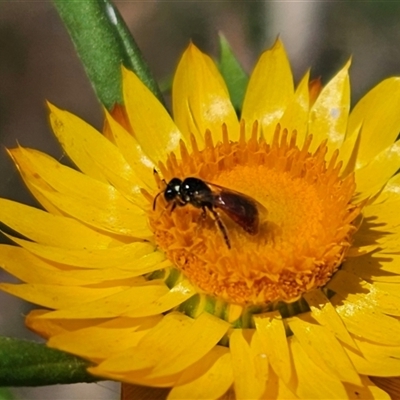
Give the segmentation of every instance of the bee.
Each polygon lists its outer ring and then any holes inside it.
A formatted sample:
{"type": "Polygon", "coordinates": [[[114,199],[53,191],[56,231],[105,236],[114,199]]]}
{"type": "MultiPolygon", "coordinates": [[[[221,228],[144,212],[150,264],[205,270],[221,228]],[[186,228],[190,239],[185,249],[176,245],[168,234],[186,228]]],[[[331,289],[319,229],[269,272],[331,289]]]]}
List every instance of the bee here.
{"type": "Polygon", "coordinates": [[[183,180],[175,177],[166,184],[166,188],[155,197],[153,204],[153,210],[155,210],[157,198],[162,194],[168,204],[171,204],[171,212],[177,207],[182,207],[189,204],[203,210],[203,217],[208,212],[212,214],[216,223],[224,238],[226,245],[230,249],[231,245],[227,230],[220,217],[218,210],[221,210],[225,214],[245,231],[251,235],[255,235],[258,233],[260,220],[260,211],[267,211],[261,204],[252,198],[246,195],[202,180],[194,177],[188,177],[183,180]]]}

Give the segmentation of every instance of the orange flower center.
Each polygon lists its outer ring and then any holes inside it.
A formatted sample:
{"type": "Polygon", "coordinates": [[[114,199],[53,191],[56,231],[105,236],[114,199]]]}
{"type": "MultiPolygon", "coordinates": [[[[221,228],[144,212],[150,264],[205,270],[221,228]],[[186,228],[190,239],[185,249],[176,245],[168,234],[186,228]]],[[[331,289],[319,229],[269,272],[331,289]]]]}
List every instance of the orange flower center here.
{"type": "Polygon", "coordinates": [[[156,199],[155,208],[149,212],[149,220],[158,245],[175,265],[201,292],[241,306],[266,304],[277,301],[293,302],[299,299],[303,293],[324,285],[340,265],[350,244],[352,235],[355,231],[354,221],[360,212],[361,207],[350,203],[355,190],[354,176],[340,177],[341,163],[337,163],[338,151],[334,152],[330,161],[325,160],[327,149],[325,141],[312,155],[308,150],[312,139],[309,135],[301,146],[296,144],[296,131],[288,137],[287,131],[280,132],[278,125],[272,143],[268,144],[260,136],[255,122],[251,138],[246,141],[244,123],[241,127],[241,136],[238,142],[231,142],[224,126],[223,142],[214,145],[210,132],[206,132],[204,149],[200,151],[193,137],[190,153],[182,142],[180,160],[172,153],[165,164],[159,164],[164,180],[157,177],[161,193],[156,199]],[[198,177],[210,191],[203,199],[214,199],[209,203],[194,202],[187,198],[165,196],[166,185],[175,177],[183,181],[188,177],[198,177]],[[257,232],[250,232],[251,214],[255,207],[258,212],[257,232]],[[225,196],[235,190],[233,197],[229,197],[235,204],[228,207],[225,196]],[[240,207],[236,202],[245,194],[242,214],[238,215],[240,207]]]}

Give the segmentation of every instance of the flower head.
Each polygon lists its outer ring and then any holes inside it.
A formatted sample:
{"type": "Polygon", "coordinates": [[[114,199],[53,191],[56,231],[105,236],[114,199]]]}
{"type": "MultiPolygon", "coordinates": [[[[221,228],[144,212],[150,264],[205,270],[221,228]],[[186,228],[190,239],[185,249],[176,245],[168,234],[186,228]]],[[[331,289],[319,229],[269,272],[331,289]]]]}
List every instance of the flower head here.
{"type": "Polygon", "coordinates": [[[233,386],[237,398],[372,398],[386,396],[366,376],[400,376],[400,309],[398,253],[400,220],[396,211],[400,203],[399,148],[396,138],[400,128],[400,78],[389,78],[374,88],[350,111],[349,62],[322,90],[319,84],[310,85],[308,72],[295,89],[284,47],[279,41],[262,55],[250,79],[239,121],[229,98],[228,90],[212,60],[190,44],[178,66],[173,85],[173,119],[133,73],[123,69],[124,108],[106,116],[104,136],[77,117],[50,104],[50,118],[55,134],[79,172],[36,150],[19,147],[9,151],[28,187],[47,211],[0,199],[0,219],[27,239],[12,238],[18,246],[0,246],[0,264],[26,284],[1,284],[1,289],[46,308],[29,313],[26,325],[48,339],[48,345],[93,360],[92,374],[134,384],[172,388],[168,398],[219,398],[233,386]]]}

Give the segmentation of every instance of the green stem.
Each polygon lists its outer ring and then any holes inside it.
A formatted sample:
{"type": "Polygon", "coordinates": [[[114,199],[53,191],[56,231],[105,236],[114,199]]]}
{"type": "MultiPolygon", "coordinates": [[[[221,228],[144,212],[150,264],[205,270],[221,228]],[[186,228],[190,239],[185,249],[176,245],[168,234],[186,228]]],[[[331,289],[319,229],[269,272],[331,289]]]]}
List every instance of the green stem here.
{"type": "Polygon", "coordinates": [[[93,0],[77,1],[53,0],[56,7],[69,33],[99,100],[110,110],[116,103],[123,104],[121,85],[121,64],[134,71],[158,99],[164,104],[164,100],[156,82],[151,73],[137,45],[129,31],[119,12],[109,0],[93,0]]]}

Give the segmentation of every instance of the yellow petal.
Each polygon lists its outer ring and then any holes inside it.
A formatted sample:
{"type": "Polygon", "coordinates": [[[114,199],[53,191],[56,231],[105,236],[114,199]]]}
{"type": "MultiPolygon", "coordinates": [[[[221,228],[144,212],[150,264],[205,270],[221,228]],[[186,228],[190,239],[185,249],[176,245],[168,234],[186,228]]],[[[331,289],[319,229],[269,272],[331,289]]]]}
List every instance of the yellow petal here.
{"type": "Polygon", "coordinates": [[[90,199],[85,197],[73,196],[65,193],[51,192],[36,188],[42,193],[58,208],[73,217],[89,225],[107,232],[138,238],[148,238],[153,235],[149,228],[147,222],[146,214],[124,198],[119,196],[114,188],[109,186],[108,193],[102,202],[99,197],[95,202],[90,199]]]}
{"type": "MultiPolygon", "coordinates": [[[[368,314],[368,308],[374,309],[378,317],[380,312],[395,316],[400,316],[400,298],[399,289],[400,285],[396,283],[379,282],[369,283],[348,272],[345,270],[340,270],[332,280],[332,286],[333,290],[350,301],[354,301],[354,304],[359,304],[361,310],[368,314]]],[[[390,323],[394,320],[390,318],[386,321],[390,323]]],[[[395,323],[392,329],[396,328],[399,324],[395,323]]]]}
{"type": "MultiPolygon", "coordinates": [[[[93,375],[102,377],[103,379],[106,378],[116,381],[129,383],[132,384],[143,385],[147,386],[143,392],[146,396],[151,395],[149,396],[154,396],[154,392],[148,387],[157,388],[167,388],[172,387],[175,385],[181,374],[180,373],[172,376],[157,378],[149,378],[141,371],[132,371],[116,372],[105,369],[104,370],[103,363],[98,366],[89,368],[86,370],[93,375]]],[[[164,399],[166,395],[166,391],[154,391],[157,393],[162,393],[162,397],[159,399],[164,399]]],[[[140,398],[148,398],[148,397],[137,397],[140,398]]],[[[151,397],[152,400],[155,397],[151,397]]]]}
{"type": "Polygon", "coordinates": [[[254,366],[255,376],[259,383],[260,387],[262,386],[264,388],[264,392],[263,397],[267,393],[265,384],[269,379],[269,374],[271,369],[269,363],[267,354],[264,351],[264,345],[261,335],[255,330],[251,339],[250,346],[250,352],[252,360],[254,366]]]}
{"type": "MultiPolygon", "coordinates": [[[[106,268],[108,269],[78,271],[74,270],[68,271],[58,271],[57,273],[53,273],[54,277],[50,280],[51,284],[56,284],[65,286],[78,285],[82,286],[87,285],[92,285],[92,287],[111,287],[116,285],[123,286],[137,285],[142,283],[145,281],[143,277],[138,275],[135,271],[124,270],[113,268],[106,268]]],[[[158,264],[158,269],[161,267],[158,264]]]]}
{"type": "Polygon", "coordinates": [[[352,347],[356,347],[356,346],[351,336],[347,330],[343,322],[330,302],[320,289],[318,289],[304,294],[304,298],[310,307],[311,315],[319,324],[327,329],[343,342],[352,347]]]}
{"type": "Polygon", "coordinates": [[[275,373],[270,366],[270,369],[268,375],[268,380],[266,385],[265,396],[268,396],[268,399],[286,399],[284,400],[298,399],[299,397],[291,390],[287,386],[275,373]]]}
{"type": "MultiPolygon", "coordinates": [[[[399,240],[398,242],[399,234],[399,229],[397,229],[382,237],[377,240],[380,251],[384,257],[385,256],[386,256],[398,253],[399,247],[399,240]]],[[[398,270],[395,272],[398,273],[398,270]]]]}
{"type": "Polygon", "coordinates": [[[60,109],[49,103],[50,112],[50,121],[54,131],[59,141],[68,155],[83,173],[93,178],[106,182],[104,175],[96,162],[103,158],[112,165],[115,172],[127,179],[131,179],[135,176],[132,170],[116,147],[98,131],[76,116],[66,111],[60,109]]]}
{"type": "Polygon", "coordinates": [[[344,271],[338,271],[327,286],[332,290],[339,294],[331,299],[332,304],[336,307],[337,312],[350,332],[363,338],[379,343],[389,345],[400,345],[400,322],[395,318],[385,315],[384,312],[391,314],[397,312],[395,315],[399,315],[400,305],[400,298],[389,293],[379,289],[376,284],[372,285],[365,282],[351,274],[344,271]]]}
{"type": "Polygon", "coordinates": [[[338,162],[342,161],[343,165],[342,169],[341,176],[345,177],[351,173],[356,169],[357,156],[359,149],[362,131],[361,130],[361,126],[359,126],[353,134],[346,137],[340,147],[339,153],[338,162]]]}
{"type": "Polygon", "coordinates": [[[48,346],[94,360],[99,361],[124,351],[135,345],[157,324],[162,320],[162,315],[138,319],[118,318],[113,321],[113,327],[108,323],[60,334],[51,338],[48,342],[48,346]]]}
{"type": "Polygon", "coordinates": [[[354,339],[360,351],[356,351],[352,349],[345,349],[349,356],[353,364],[359,373],[364,375],[381,376],[386,376],[388,377],[400,375],[400,346],[386,346],[360,339],[354,336],[354,339]]]}
{"type": "Polygon", "coordinates": [[[176,376],[176,380],[180,375],[174,375],[154,377],[147,374],[148,369],[156,367],[159,371],[163,366],[167,368],[168,360],[177,365],[173,369],[177,368],[182,369],[188,366],[188,362],[192,363],[203,357],[198,357],[200,353],[204,352],[211,342],[218,341],[217,334],[211,332],[209,322],[213,320],[212,324],[216,327],[215,322],[220,326],[215,330],[223,334],[228,328],[228,324],[210,315],[205,314],[198,318],[198,322],[180,313],[170,313],[164,317],[162,321],[153,329],[147,334],[143,338],[136,347],[132,347],[123,353],[113,356],[101,364],[99,369],[104,376],[103,371],[109,371],[118,374],[130,373],[129,381],[137,380],[143,384],[147,382],[152,382],[157,385],[165,385],[172,377],[176,376]],[[200,340],[200,350],[196,350],[193,344],[196,340],[196,334],[200,333],[202,324],[206,323],[206,327],[207,333],[212,335],[212,338],[208,338],[206,333],[200,340]],[[191,358],[184,353],[192,352],[191,358]],[[182,363],[178,368],[178,365],[181,361],[182,363]]]}
{"type": "Polygon", "coordinates": [[[254,320],[256,327],[258,333],[264,346],[264,352],[267,354],[270,364],[275,372],[286,384],[290,378],[292,367],[285,329],[281,315],[277,312],[271,312],[269,313],[254,315],[254,320]],[[274,345],[268,345],[272,343],[274,345]]]}
{"type": "Polygon", "coordinates": [[[360,398],[358,399],[385,400],[389,400],[391,399],[390,395],[381,389],[372,382],[365,376],[360,376],[362,382],[362,386],[356,386],[348,383],[344,383],[345,388],[351,399],[355,399],[360,398]]]}
{"type": "Polygon", "coordinates": [[[91,270],[82,271],[72,270],[61,270],[51,263],[43,261],[45,260],[32,254],[27,250],[14,246],[0,245],[1,266],[2,268],[22,281],[27,283],[51,285],[76,286],[100,283],[109,280],[113,280],[129,278],[136,275],[130,271],[113,268],[105,269],[97,271],[91,270]]]}
{"type": "MultiPolygon", "coordinates": [[[[117,285],[128,285],[140,283],[145,280],[141,275],[172,266],[169,260],[161,261],[165,258],[162,254],[154,253],[136,259],[133,257],[129,264],[121,266],[117,264],[111,267],[105,266],[93,266],[94,269],[78,270],[66,267],[68,265],[45,261],[42,257],[38,257],[26,250],[15,246],[0,246],[0,254],[2,258],[1,267],[21,280],[27,283],[37,283],[49,285],[53,285],[74,286],[94,284],[117,285]],[[129,280],[124,282],[121,280],[129,280]]],[[[82,268],[89,268],[86,264],[82,268]]]]}
{"type": "MultiPolygon", "coordinates": [[[[104,296],[93,301],[89,300],[83,303],[79,294],[74,294],[75,302],[80,304],[73,304],[67,305],[60,310],[52,312],[43,316],[43,318],[57,319],[70,318],[76,319],[87,318],[107,318],[123,316],[127,316],[130,312],[130,310],[145,309],[148,304],[152,302],[156,302],[159,298],[169,291],[168,287],[163,282],[157,281],[150,281],[148,283],[128,288],[121,288],[108,296],[104,296]]],[[[149,312],[145,316],[158,314],[149,312]]]]}
{"type": "Polygon", "coordinates": [[[354,244],[346,253],[346,257],[350,258],[353,257],[357,257],[368,254],[378,249],[379,249],[379,245],[377,244],[361,246],[357,246],[354,244]]]}
{"type": "Polygon", "coordinates": [[[143,185],[153,188],[155,187],[155,182],[153,176],[154,163],[148,158],[134,136],[133,136],[128,132],[105,110],[106,121],[107,121],[111,129],[113,138],[121,153],[140,179],[143,185]]]}
{"type": "Polygon", "coordinates": [[[393,276],[397,276],[400,269],[400,255],[392,254],[383,254],[379,252],[366,255],[361,257],[347,259],[343,265],[343,269],[363,278],[364,270],[366,275],[372,280],[378,279],[384,282],[391,282],[384,279],[393,276]]]}
{"type": "Polygon", "coordinates": [[[86,249],[107,248],[113,240],[110,236],[100,233],[74,219],[62,216],[56,216],[41,210],[8,200],[4,199],[0,199],[0,220],[14,230],[26,237],[37,242],[47,245],[75,249],[88,248],[86,249]],[[62,235],[57,235],[53,232],[62,232],[62,235]]]}
{"type": "Polygon", "coordinates": [[[250,78],[244,101],[241,118],[246,121],[248,127],[252,126],[253,121],[258,120],[261,124],[267,143],[272,138],[276,125],[284,113],[294,94],[293,79],[289,62],[284,48],[282,42],[278,39],[272,48],[262,54],[250,78]]]}
{"type": "Polygon", "coordinates": [[[382,192],[377,199],[376,202],[391,201],[396,201],[400,200],[400,174],[397,174],[391,178],[383,189],[382,192]]]}
{"type": "MultiPolygon", "coordinates": [[[[96,288],[90,288],[75,286],[62,286],[38,284],[23,284],[13,285],[15,284],[0,283],[0,289],[6,292],[14,295],[36,304],[53,309],[60,309],[68,307],[79,306],[92,302],[98,302],[103,299],[126,290],[126,287],[96,288]]],[[[51,314],[50,313],[45,315],[45,317],[51,314]]]]}
{"type": "MultiPolygon", "coordinates": [[[[64,213],[60,210],[47,199],[42,193],[39,189],[50,190],[51,188],[45,180],[25,165],[19,165],[14,158],[15,164],[25,184],[30,192],[42,206],[46,210],[50,213],[54,215],[60,216],[64,216],[64,213]]],[[[13,157],[10,150],[8,150],[9,156],[13,157]]]]}
{"type": "MultiPolygon", "coordinates": [[[[170,354],[179,354],[180,344],[180,336],[189,331],[191,326],[194,324],[194,320],[180,313],[173,312],[168,314],[149,332],[140,341],[137,346],[129,348],[125,353],[113,356],[102,363],[101,367],[105,370],[119,372],[141,370],[154,367],[163,361],[164,357],[170,357],[170,354]]],[[[192,341],[191,345],[194,347],[192,341]]]]}
{"type": "Polygon", "coordinates": [[[196,294],[197,292],[188,281],[185,280],[175,285],[171,290],[155,299],[151,299],[145,306],[133,307],[130,310],[123,314],[124,315],[132,317],[140,317],[149,315],[153,315],[165,312],[181,304],[188,299],[196,294]]]}
{"type": "Polygon", "coordinates": [[[267,356],[264,354],[255,355],[250,346],[251,337],[254,332],[250,330],[234,329],[230,337],[229,345],[232,358],[232,364],[234,379],[234,383],[236,398],[241,399],[261,399],[265,390],[267,377],[257,371],[255,363],[257,357],[264,357],[268,371],[268,365],[267,356]]]}
{"type": "MultiPolygon", "coordinates": [[[[373,251],[379,248],[381,254],[390,253],[396,253],[398,248],[398,237],[399,233],[397,228],[386,227],[385,220],[381,220],[375,216],[370,214],[369,219],[367,216],[354,238],[352,249],[348,258],[354,257],[353,253],[358,248],[366,248],[370,247],[372,252],[373,251]],[[369,245],[369,243],[374,243],[373,245],[369,245]]],[[[394,214],[394,224],[399,218],[394,214]]],[[[366,255],[371,252],[364,252],[364,254],[358,254],[358,256],[366,255]]]]}
{"type": "Polygon", "coordinates": [[[178,127],[185,136],[188,143],[191,135],[189,134],[194,134],[199,143],[204,144],[204,135],[207,129],[211,131],[215,142],[222,141],[222,125],[226,123],[228,130],[230,139],[236,141],[239,136],[239,126],[236,114],[229,97],[229,93],[225,83],[214,63],[210,57],[204,54],[191,43],[184,53],[179,63],[174,77],[172,93],[174,118],[178,127]]]}
{"type": "Polygon", "coordinates": [[[396,142],[377,155],[367,164],[355,171],[355,179],[358,193],[357,200],[360,201],[376,194],[388,181],[396,172],[400,164],[400,142],[396,142]]]}
{"type": "Polygon", "coordinates": [[[351,383],[357,385],[361,384],[360,378],[353,366],[342,346],[332,333],[327,329],[314,323],[310,323],[311,319],[305,314],[297,317],[289,318],[289,325],[290,328],[311,360],[328,374],[336,376],[339,380],[351,383]]]}
{"type": "Polygon", "coordinates": [[[36,189],[42,185],[36,183],[43,181],[40,177],[37,177],[35,184],[31,183],[32,175],[30,176],[24,172],[20,171],[21,176],[26,186],[29,191],[43,208],[47,211],[53,215],[58,216],[65,216],[65,214],[54,205],[43,195],[41,191],[36,189]]]}
{"type": "Polygon", "coordinates": [[[40,309],[31,311],[26,317],[25,322],[26,326],[33,331],[43,337],[48,338],[60,334],[67,332],[86,328],[90,326],[94,326],[104,322],[104,319],[87,319],[89,320],[81,319],[83,320],[75,319],[66,319],[58,320],[44,319],[40,317],[50,312],[49,310],[44,310],[40,309]]]}
{"type": "Polygon", "coordinates": [[[29,283],[56,284],[79,285],[79,280],[73,278],[65,281],[54,274],[60,271],[52,265],[33,255],[27,250],[15,246],[1,245],[0,248],[1,268],[16,277],[22,281],[29,283]]]}
{"type": "Polygon", "coordinates": [[[168,400],[189,399],[218,399],[227,391],[233,382],[233,378],[231,357],[228,349],[221,346],[215,346],[208,354],[196,363],[189,367],[184,371],[176,384],[169,393],[168,400]]]}
{"type": "Polygon", "coordinates": [[[376,298],[376,304],[380,307],[386,310],[383,312],[393,315],[397,315],[399,307],[398,308],[397,302],[400,297],[399,288],[400,287],[397,283],[379,282],[375,282],[369,286],[370,290],[377,293],[376,298]],[[396,314],[392,314],[391,311],[396,312],[396,314]]]}
{"type": "MultiPolygon", "coordinates": [[[[187,330],[180,330],[178,334],[176,346],[175,350],[169,352],[156,364],[149,377],[167,376],[182,371],[202,358],[215,347],[229,329],[230,324],[222,320],[207,313],[202,313],[190,326],[187,330]]],[[[145,347],[145,338],[139,345],[145,347]]]]}
{"type": "Polygon", "coordinates": [[[148,210],[149,206],[149,202],[142,194],[141,190],[144,186],[139,178],[133,173],[131,175],[128,179],[118,173],[106,158],[99,158],[96,162],[104,175],[108,182],[128,200],[143,210],[148,210]]]}
{"type": "Polygon", "coordinates": [[[141,80],[132,72],[124,68],[122,69],[123,83],[123,95],[127,114],[135,136],[141,147],[147,156],[155,163],[166,160],[169,153],[179,149],[179,141],[183,138],[174,122],[164,107],[154,96],[141,80]]]}
{"type": "Polygon", "coordinates": [[[397,255],[384,254],[380,253],[369,254],[359,257],[350,258],[345,261],[342,266],[342,269],[351,273],[365,280],[371,281],[384,282],[400,283],[400,277],[399,273],[400,269],[400,257],[397,255]]]}
{"type": "Polygon", "coordinates": [[[313,136],[313,141],[309,151],[314,151],[324,139],[328,139],[328,155],[341,146],[346,132],[349,109],[350,109],[350,86],[348,72],[350,65],[350,60],[323,89],[311,109],[310,113],[308,130],[313,136]]]}
{"type": "Polygon", "coordinates": [[[325,372],[311,360],[307,352],[302,346],[296,337],[291,337],[289,341],[290,350],[292,355],[297,378],[296,393],[300,398],[307,399],[344,399],[348,397],[342,382],[325,372]]]}
{"type": "Polygon", "coordinates": [[[94,270],[77,270],[65,271],[55,274],[54,280],[57,279],[60,285],[66,285],[68,281],[75,279],[75,284],[84,285],[96,285],[96,287],[109,287],[117,285],[129,286],[134,285],[138,285],[145,282],[145,278],[141,276],[145,273],[149,273],[163,268],[165,263],[160,263],[150,268],[138,270],[134,270],[115,268],[110,268],[94,270]]]}
{"type": "Polygon", "coordinates": [[[386,201],[375,204],[369,205],[362,211],[365,218],[365,223],[360,226],[361,234],[366,236],[370,235],[375,240],[379,239],[382,244],[386,239],[390,240],[394,236],[394,232],[400,227],[400,216],[398,212],[400,205],[400,197],[395,201],[395,195],[391,195],[392,199],[391,201],[386,201]]]}
{"type": "Polygon", "coordinates": [[[70,168],[64,166],[45,154],[31,149],[18,148],[11,150],[13,156],[25,173],[30,174],[31,183],[35,184],[39,176],[48,184],[48,190],[38,186],[35,188],[58,208],[70,215],[92,226],[112,232],[137,237],[150,237],[151,233],[147,225],[146,213],[130,202],[112,186],[91,178],[70,168]]]}
{"type": "Polygon", "coordinates": [[[348,130],[348,134],[352,134],[358,126],[362,125],[362,136],[357,161],[359,167],[368,163],[377,155],[389,146],[394,142],[400,130],[400,115],[398,111],[400,107],[400,78],[390,78],[385,80],[368,92],[357,104],[354,108],[349,117],[348,130]]]}
{"type": "Polygon", "coordinates": [[[165,255],[161,252],[155,252],[153,246],[148,243],[138,242],[124,245],[107,249],[94,249],[90,250],[82,249],[65,249],[57,247],[46,246],[16,238],[12,238],[16,243],[33,253],[48,260],[68,265],[86,268],[108,268],[139,269],[148,267],[150,265],[158,264],[165,259],[165,255]]]}
{"type": "Polygon", "coordinates": [[[289,133],[296,129],[297,132],[297,141],[300,145],[304,142],[307,132],[307,126],[308,122],[310,101],[309,98],[309,70],[300,82],[297,88],[294,96],[292,102],[290,102],[283,115],[279,123],[282,129],[287,129],[289,133]]]}

